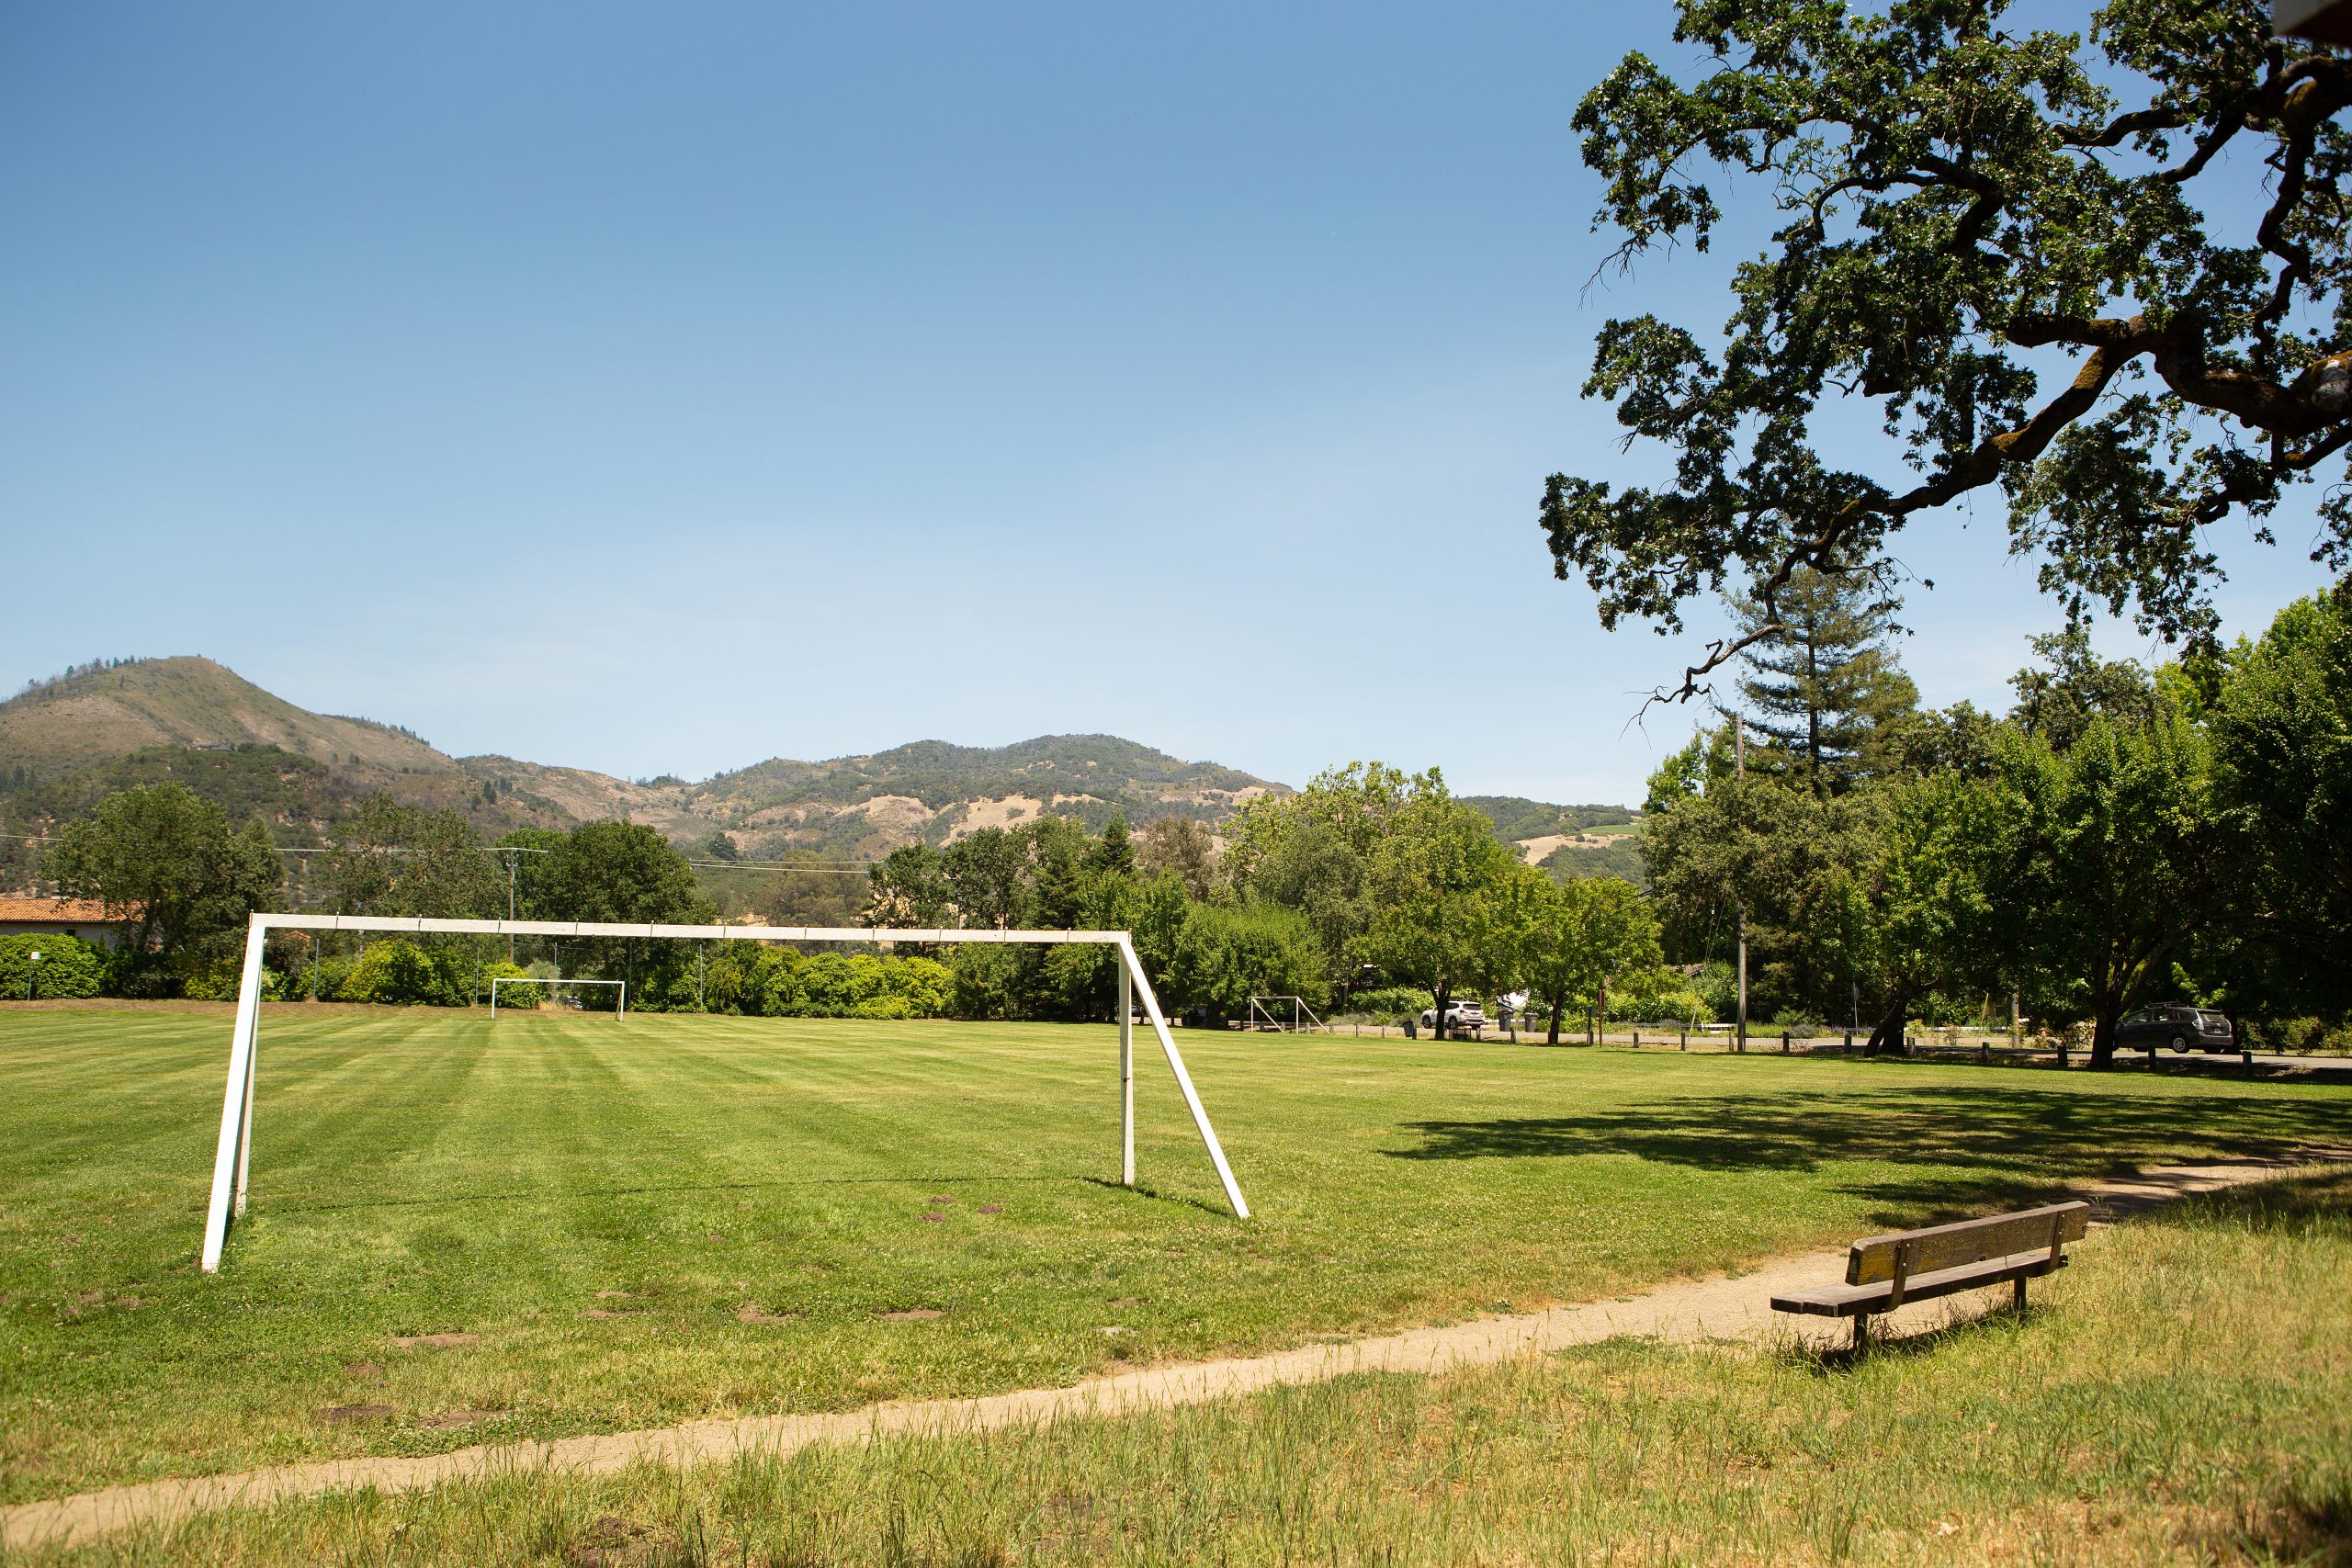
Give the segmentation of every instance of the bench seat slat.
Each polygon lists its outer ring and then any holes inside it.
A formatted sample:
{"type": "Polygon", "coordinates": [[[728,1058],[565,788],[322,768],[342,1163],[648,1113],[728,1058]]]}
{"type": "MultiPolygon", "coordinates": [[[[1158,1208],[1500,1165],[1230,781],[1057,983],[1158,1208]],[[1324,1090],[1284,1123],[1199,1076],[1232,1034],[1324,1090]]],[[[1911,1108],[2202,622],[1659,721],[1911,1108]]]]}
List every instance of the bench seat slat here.
{"type": "MultiPolygon", "coordinates": [[[[2069,1261],[2063,1256],[2053,1259],[2046,1247],[1910,1276],[1904,1291],[1905,1302],[1933,1298],[2020,1279],[2043,1277],[2069,1261]]],[[[1832,1285],[1772,1296],[1770,1304],[1775,1311],[1843,1317],[1883,1310],[1892,1293],[1892,1280],[1866,1283],[1832,1285]]]]}

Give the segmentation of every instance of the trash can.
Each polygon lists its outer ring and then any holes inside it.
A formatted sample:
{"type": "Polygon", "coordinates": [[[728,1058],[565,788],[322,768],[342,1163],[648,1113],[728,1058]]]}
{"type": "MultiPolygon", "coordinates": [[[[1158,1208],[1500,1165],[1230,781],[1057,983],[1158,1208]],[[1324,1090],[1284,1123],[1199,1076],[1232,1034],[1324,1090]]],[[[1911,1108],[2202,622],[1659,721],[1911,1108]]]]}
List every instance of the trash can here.
{"type": "Polygon", "coordinates": [[[1417,1020],[1413,1017],[1408,1015],[1404,1021],[1404,1029],[1407,1039],[1418,1039],[1418,1026],[1417,1020]]]}

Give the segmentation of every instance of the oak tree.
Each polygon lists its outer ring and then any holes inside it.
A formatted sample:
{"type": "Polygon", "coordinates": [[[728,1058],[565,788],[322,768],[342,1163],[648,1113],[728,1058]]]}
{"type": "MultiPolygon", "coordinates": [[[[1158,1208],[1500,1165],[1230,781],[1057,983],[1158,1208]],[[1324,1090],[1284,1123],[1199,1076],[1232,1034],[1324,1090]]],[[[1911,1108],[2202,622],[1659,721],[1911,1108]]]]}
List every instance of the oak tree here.
{"type": "MultiPolygon", "coordinates": [[[[1604,626],[1631,615],[1677,629],[1685,603],[1746,578],[1766,615],[1712,644],[1672,694],[1686,697],[1744,648],[1784,633],[1786,592],[1802,566],[1885,587],[1899,580],[1895,535],[1908,524],[1990,486],[2007,498],[2011,547],[2041,557],[2041,581],[2077,617],[2096,604],[2167,638],[2213,647],[2216,563],[2203,531],[2236,513],[2261,534],[2289,486],[2336,475],[2352,431],[2352,238],[2346,224],[2352,62],[2323,47],[2272,38],[2265,0],[2110,0],[2085,35],[2011,26],[2007,0],[1900,0],[1867,9],[1810,0],[1682,0],[1674,38],[1713,66],[1687,84],[1636,52],[1585,96],[1575,117],[1585,162],[1608,182],[1598,222],[1618,233],[1617,264],[1679,244],[1706,250],[1726,213],[1716,172],[1778,209],[1769,245],[1736,271],[1720,338],[1649,313],[1603,326],[1586,394],[1612,400],[1630,439],[1660,444],[1673,461],[1668,483],[1620,490],[1593,478],[1554,474],[1540,506],[1558,576],[1580,573],[1598,593],[1604,626]],[[1829,446],[1825,409],[1848,399],[1865,403],[1889,437],[1887,460],[1867,466],[1829,446]]],[[[2322,499],[2317,559],[2352,565],[2352,491],[2322,499]]]]}

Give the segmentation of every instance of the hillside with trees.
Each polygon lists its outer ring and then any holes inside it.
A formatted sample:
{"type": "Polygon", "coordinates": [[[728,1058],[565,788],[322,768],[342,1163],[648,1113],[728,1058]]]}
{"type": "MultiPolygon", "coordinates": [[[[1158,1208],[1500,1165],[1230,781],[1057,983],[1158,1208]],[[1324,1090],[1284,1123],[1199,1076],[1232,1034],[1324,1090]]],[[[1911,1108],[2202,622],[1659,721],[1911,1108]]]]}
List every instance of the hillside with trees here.
{"type": "Polygon", "coordinates": [[[639,781],[491,754],[454,758],[397,725],[309,713],[203,658],[96,660],[29,686],[0,707],[0,885],[23,887],[35,880],[40,843],[122,790],[170,781],[183,784],[241,822],[259,818],[282,849],[324,846],[367,798],[380,795],[421,810],[455,813],[485,836],[618,818],[651,826],[705,863],[872,860],[908,841],[944,842],[981,826],[1056,813],[1101,828],[1117,815],[1139,826],[1169,815],[1217,826],[1243,801],[1284,786],[1216,763],[1186,761],[1114,736],[1044,737],[997,749],[923,741],[872,755],[808,762],[775,759],[693,784],[671,776],[639,781]]]}

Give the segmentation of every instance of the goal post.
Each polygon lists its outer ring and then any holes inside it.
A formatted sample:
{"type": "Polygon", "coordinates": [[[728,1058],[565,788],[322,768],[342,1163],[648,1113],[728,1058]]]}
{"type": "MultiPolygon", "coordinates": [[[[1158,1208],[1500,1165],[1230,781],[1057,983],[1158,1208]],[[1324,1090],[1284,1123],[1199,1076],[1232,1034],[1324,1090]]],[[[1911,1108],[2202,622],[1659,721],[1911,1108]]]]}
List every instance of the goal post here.
{"type": "Polygon", "coordinates": [[[1155,1035],[1235,1217],[1247,1220],[1250,1213],[1127,931],[940,930],[650,924],[254,913],[250,917],[233,1024],[222,1112],[200,1259],[203,1273],[218,1272],[231,1223],[245,1211],[258,1059],[258,1026],[264,950],[271,930],[382,933],[841,943],[899,942],[1111,946],[1117,952],[1122,1184],[1135,1186],[1133,1037],[1137,1001],[1155,1035]]]}
{"type": "Polygon", "coordinates": [[[492,977],[490,986],[490,1018],[496,1019],[499,1005],[498,987],[502,985],[513,987],[530,987],[552,990],[558,987],[582,986],[607,986],[618,987],[616,1016],[626,1018],[628,981],[624,980],[577,978],[545,978],[525,976],[501,976],[492,977]]]}

